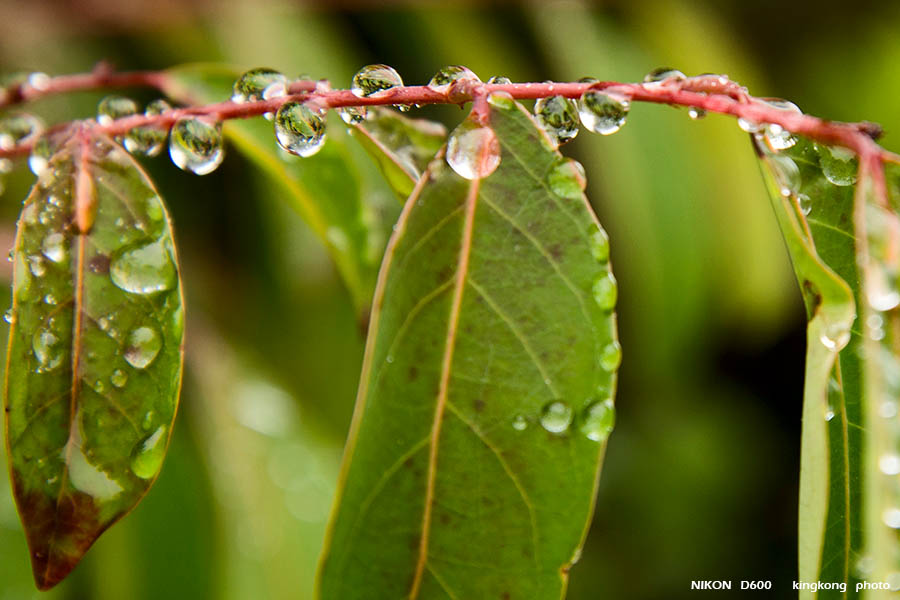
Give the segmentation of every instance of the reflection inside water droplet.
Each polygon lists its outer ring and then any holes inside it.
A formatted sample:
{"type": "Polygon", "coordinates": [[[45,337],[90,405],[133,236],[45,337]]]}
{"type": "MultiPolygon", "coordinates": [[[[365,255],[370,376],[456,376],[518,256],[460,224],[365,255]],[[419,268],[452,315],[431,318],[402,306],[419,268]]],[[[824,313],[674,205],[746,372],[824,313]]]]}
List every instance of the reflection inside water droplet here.
{"type": "Polygon", "coordinates": [[[544,408],[540,418],[540,422],[543,428],[552,433],[561,433],[566,431],[569,427],[572,421],[572,411],[567,403],[560,401],[554,401],[547,404],[544,408]]]}
{"type": "Polygon", "coordinates": [[[127,292],[145,295],[173,289],[176,284],[176,271],[174,263],[164,238],[160,238],[154,242],[142,245],[127,247],[113,256],[110,263],[109,272],[112,282],[121,289],[127,292]]]}
{"type": "Polygon", "coordinates": [[[468,118],[456,128],[450,135],[448,142],[446,161],[456,173],[464,178],[472,180],[490,175],[500,165],[500,145],[494,132],[490,127],[481,125],[468,118]]]}
{"type": "Polygon", "coordinates": [[[124,353],[125,360],[132,366],[137,369],[143,369],[150,365],[154,360],[162,347],[162,341],[158,333],[153,329],[146,326],[135,329],[129,336],[127,342],[127,346],[124,353]]]}
{"type": "Polygon", "coordinates": [[[583,413],[579,429],[587,438],[593,441],[601,442],[606,440],[613,429],[615,424],[615,408],[612,400],[608,398],[601,401],[597,401],[590,404],[586,407],[583,413]]]}
{"type": "Polygon", "coordinates": [[[132,453],[131,469],[135,475],[143,479],[151,479],[158,473],[161,467],[164,456],[166,445],[166,426],[161,424],[153,433],[136,445],[132,453]]]}

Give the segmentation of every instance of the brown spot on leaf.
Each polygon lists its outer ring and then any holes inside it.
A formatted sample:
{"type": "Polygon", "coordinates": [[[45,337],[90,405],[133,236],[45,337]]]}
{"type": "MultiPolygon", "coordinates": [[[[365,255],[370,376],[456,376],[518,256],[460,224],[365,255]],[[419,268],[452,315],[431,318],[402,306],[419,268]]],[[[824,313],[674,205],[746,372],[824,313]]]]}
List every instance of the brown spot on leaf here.
{"type": "Polygon", "coordinates": [[[474,408],[477,412],[481,412],[483,411],[485,407],[485,403],[483,399],[479,398],[473,402],[473,406],[474,408]]]}
{"type": "Polygon", "coordinates": [[[88,262],[88,269],[95,274],[108,274],[110,266],[110,259],[108,255],[99,254],[92,257],[88,262]]]}
{"type": "Polygon", "coordinates": [[[413,365],[409,367],[408,372],[408,379],[411,381],[416,380],[418,376],[418,368],[414,365],[413,365]]]}

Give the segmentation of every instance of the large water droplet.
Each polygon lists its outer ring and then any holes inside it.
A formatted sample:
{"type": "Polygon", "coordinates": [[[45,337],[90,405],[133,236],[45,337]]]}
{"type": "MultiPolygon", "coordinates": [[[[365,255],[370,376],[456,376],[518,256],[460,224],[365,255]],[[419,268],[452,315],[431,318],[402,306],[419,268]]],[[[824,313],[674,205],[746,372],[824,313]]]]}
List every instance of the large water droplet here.
{"type": "Polygon", "coordinates": [[[603,264],[608,263],[610,250],[608,236],[604,229],[599,228],[591,234],[589,243],[592,255],[594,259],[603,264]]]}
{"type": "Polygon", "coordinates": [[[554,401],[549,403],[543,408],[540,420],[542,427],[546,430],[552,433],[561,433],[566,431],[570,426],[573,417],[571,408],[565,402],[559,401],[554,401]]]}
{"type": "MultiPolygon", "coordinates": [[[[146,126],[132,129],[125,137],[124,145],[127,150],[134,154],[142,154],[148,156],[157,156],[163,148],[169,131],[161,127],[146,126]]],[[[160,115],[172,109],[171,105],[163,99],[158,99],[149,103],[146,108],[144,114],[149,117],[160,115]]]]}
{"type": "Polygon", "coordinates": [[[476,74],[464,66],[456,65],[442,67],[431,79],[427,84],[427,88],[434,92],[442,94],[446,93],[455,82],[463,80],[481,81],[476,74]]]}
{"type": "Polygon", "coordinates": [[[501,157],[499,141],[491,128],[477,123],[468,118],[449,135],[446,161],[458,175],[471,180],[488,176],[499,166],[501,157]]]}
{"type": "Polygon", "coordinates": [[[850,150],[841,147],[816,144],[815,148],[818,154],[821,169],[827,180],[836,186],[848,186],[856,183],[858,176],[858,158],[855,153],[850,150]]]}
{"type": "Polygon", "coordinates": [[[171,159],[179,168],[190,171],[198,175],[204,175],[212,172],[220,165],[224,157],[223,143],[220,125],[203,118],[195,117],[189,117],[178,120],[171,129],[169,141],[169,151],[171,159]]]}
{"type": "Polygon", "coordinates": [[[280,146],[290,153],[303,157],[308,157],[317,153],[322,147],[325,141],[325,121],[319,114],[308,107],[304,104],[296,102],[287,102],[281,106],[277,112],[274,125],[276,138],[280,146]]]}
{"type": "Polygon", "coordinates": [[[7,150],[11,149],[18,143],[31,136],[39,134],[44,128],[43,123],[38,117],[25,113],[17,112],[19,113],[13,113],[0,120],[0,149],[7,150]]]}
{"type": "Polygon", "coordinates": [[[53,332],[46,328],[41,328],[32,336],[32,347],[34,355],[38,362],[40,371],[44,372],[53,370],[61,364],[64,355],[60,340],[53,332]]]}
{"type": "Polygon", "coordinates": [[[630,107],[630,100],[627,96],[613,92],[606,92],[598,89],[590,88],[582,95],[578,105],[581,122],[589,130],[602,135],[610,135],[618,131],[625,123],[630,107]]]}
{"type": "Polygon", "coordinates": [[[158,354],[162,346],[162,341],[158,333],[153,329],[145,325],[134,330],[129,336],[127,342],[127,346],[124,353],[125,360],[132,366],[137,369],[144,369],[152,363],[158,354]]]}
{"type": "Polygon", "coordinates": [[[586,187],[586,179],[584,167],[577,161],[567,158],[563,158],[552,167],[548,173],[546,179],[547,184],[554,193],[561,197],[574,200],[580,200],[586,187]]]}
{"type": "Polygon", "coordinates": [[[594,298],[602,310],[611,310],[615,307],[617,300],[617,283],[612,273],[606,272],[599,278],[595,282],[592,289],[594,298]]]}
{"type": "Polygon", "coordinates": [[[351,92],[356,96],[361,98],[375,95],[395,87],[402,86],[403,82],[399,74],[392,67],[382,64],[374,64],[365,66],[354,75],[351,85],[351,92]]]}
{"type": "MultiPolygon", "coordinates": [[[[766,124],[763,129],[763,133],[764,139],[770,149],[776,152],[792,147],[796,144],[797,138],[778,124],[766,124]]],[[[776,109],[791,113],[802,114],[802,111],[794,104],[786,100],[774,98],[768,98],[757,100],[761,103],[776,109]]]]}
{"type": "Polygon", "coordinates": [[[646,87],[655,87],[667,83],[682,81],[686,80],[686,75],[679,70],[669,67],[660,67],[652,70],[644,76],[643,81],[646,87]]]}
{"type": "Polygon", "coordinates": [[[279,83],[283,85],[287,85],[287,78],[281,73],[272,69],[266,68],[256,68],[248,71],[241,75],[234,83],[232,101],[238,103],[242,103],[263,100],[263,94],[267,87],[273,84],[279,83]]]}
{"type": "Polygon", "coordinates": [[[337,109],[338,114],[346,125],[356,125],[366,120],[367,116],[367,111],[365,107],[356,107],[349,106],[345,107],[341,107],[337,109]]]}
{"type": "Polygon", "coordinates": [[[704,118],[708,112],[702,108],[693,107],[689,107],[688,112],[689,118],[693,120],[698,120],[704,118]]]}
{"type": "Polygon", "coordinates": [[[159,471],[163,461],[166,445],[166,426],[162,425],[151,434],[136,445],[132,453],[131,464],[131,469],[135,475],[143,479],[152,479],[159,471]]]}
{"type": "Polygon", "coordinates": [[[583,412],[579,429],[588,439],[598,442],[602,442],[606,440],[613,429],[615,424],[615,408],[612,400],[608,398],[604,400],[593,402],[586,407],[583,412]]]}
{"type": "Polygon", "coordinates": [[[33,72],[28,75],[26,83],[35,90],[41,91],[45,91],[50,87],[51,79],[47,73],[41,72],[33,72]]]}
{"type": "Polygon", "coordinates": [[[559,145],[565,144],[575,138],[579,132],[578,121],[578,109],[575,101],[561,96],[553,96],[545,98],[540,98],[535,102],[534,111],[538,122],[552,140],[559,145]]]}
{"type": "Polygon", "coordinates": [[[829,350],[833,352],[837,352],[841,350],[849,343],[851,335],[850,329],[847,324],[840,322],[826,324],[820,337],[820,342],[829,350]]]}
{"type": "Polygon", "coordinates": [[[622,358],[622,350],[620,345],[617,341],[613,341],[605,346],[601,352],[599,360],[600,365],[605,371],[610,372],[616,371],[620,366],[622,358]]]}
{"type": "Polygon", "coordinates": [[[171,289],[176,285],[176,269],[170,253],[163,239],[147,244],[125,248],[113,256],[110,263],[110,277],[114,284],[127,292],[139,294],[151,294],[171,289]]]}
{"type": "Polygon", "coordinates": [[[98,112],[97,121],[100,125],[106,126],[112,124],[115,120],[136,114],[138,111],[138,106],[135,101],[129,98],[121,96],[107,96],[100,101],[97,108],[98,112]]]}
{"type": "Polygon", "coordinates": [[[61,233],[55,232],[47,235],[42,242],[42,252],[45,257],[56,263],[61,263],[67,260],[68,254],[65,236],[61,233]]]}

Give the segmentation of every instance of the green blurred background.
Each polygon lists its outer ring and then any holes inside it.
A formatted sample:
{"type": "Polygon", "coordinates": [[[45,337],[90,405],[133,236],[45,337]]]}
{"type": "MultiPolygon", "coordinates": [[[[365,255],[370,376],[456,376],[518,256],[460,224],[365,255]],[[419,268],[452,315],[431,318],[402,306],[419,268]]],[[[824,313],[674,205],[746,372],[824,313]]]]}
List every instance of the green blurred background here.
{"type": "MultiPolygon", "coordinates": [[[[607,138],[584,133],[562,150],[587,167],[590,197],[612,240],[613,264],[620,283],[620,335],[625,354],[620,381],[618,426],[610,440],[594,521],[582,558],[571,572],[570,599],[648,599],[686,597],[692,579],[774,580],[773,597],[793,597],[803,353],[803,311],[749,141],[731,119],[715,116],[693,123],[682,109],[638,105],[621,132],[607,138]]],[[[188,304],[187,371],[172,449],[157,485],[135,512],[104,535],[70,579],[48,595],[34,592],[25,544],[5,478],[0,476],[0,599],[308,599],[354,398],[364,342],[353,305],[322,246],[265,176],[233,150],[216,173],[202,178],[178,171],[163,157],[145,161],[173,213],[188,304]]],[[[363,4],[305,6],[266,0],[220,2],[80,0],[27,3],[5,0],[0,2],[0,71],[84,72],[104,58],[123,69],[155,69],[194,61],[223,61],[244,68],[271,65],[292,77],[304,72],[345,88],[358,66],[377,61],[393,65],[408,83],[423,83],[444,64],[464,64],[484,78],[500,73],[516,81],[573,80],[583,76],[632,81],[665,64],[691,73],[725,72],[758,95],[789,97],[805,111],[829,118],[880,121],[888,131],[884,145],[898,151],[900,67],[899,5],[877,1],[785,3],[774,0],[608,2],[599,7],[572,1],[484,6],[397,3],[376,10],[363,4]]],[[[378,210],[373,225],[386,235],[399,208],[375,169],[335,122],[328,143],[345,145],[355,158],[348,171],[378,210]]],[[[40,102],[32,108],[50,121],[92,115],[101,94],[84,93],[40,102]]],[[[11,243],[17,211],[32,178],[25,168],[10,178],[0,211],[0,241],[11,243]]],[[[420,113],[452,125],[464,115],[454,107],[436,107],[420,113]]],[[[139,89],[134,95],[145,102],[154,96],[139,89]]]]}

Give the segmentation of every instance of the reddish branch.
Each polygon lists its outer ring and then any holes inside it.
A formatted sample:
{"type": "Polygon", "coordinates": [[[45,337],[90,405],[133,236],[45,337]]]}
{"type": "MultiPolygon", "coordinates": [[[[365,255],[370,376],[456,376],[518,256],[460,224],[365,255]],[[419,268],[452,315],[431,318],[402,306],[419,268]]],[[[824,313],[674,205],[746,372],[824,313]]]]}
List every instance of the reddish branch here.
{"type": "MultiPolygon", "coordinates": [[[[270,100],[244,103],[225,102],[176,109],[153,116],[137,115],[120,119],[100,128],[110,135],[123,135],[134,128],[149,125],[167,129],[178,119],[188,116],[206,116],[218,120],[248,118],[277,110],[280,105],[288,101],[312,102],[324,108],[404,104],[461,104],[494,92],[504,92],[517,99],[535,99],[557,95],[578,99],[590,86],[627,95],[631,100],[697,108],[707,112],[732,115],[751,122],[776,124],[791,132],[823,143],[845,147],[857,153],[863,163],[900,162],[900,157],[881,148],[874,140],[880,135],[880,127],[870,123],[842,123],[784,110],[756,101],[738,84],[717,76],[702,76],[681,80],[641,84],[610,82],[584,83],[532,83],[488,84],[472,81],[460,81],[441,94],[423,86],[402,86],[365,98],[356,97],[348,90],[331,90],[326,82],[298,81],[290,86],[289,95],[270,100]]],[[[143,86],[166,90],[169,76],[163,72],[116,73],[102,66],[88,74],[52,77],[37,89],[27,84],[12,88],[0,103],[0,107],[31,100],[47,95],[80,90],[132,86],[143,86]]],[[[27,140],[13,148],[0,151],[0,158],[30,153],[33,141],[27,140]]],[[[874,169],[876,186],[883,187],[883,169],[874,169]]]]}

